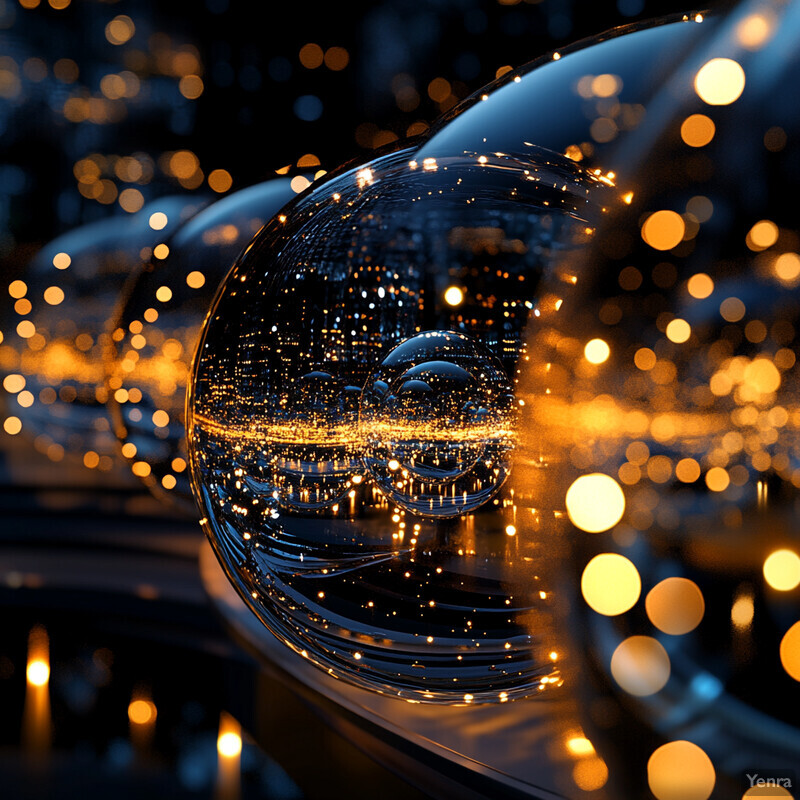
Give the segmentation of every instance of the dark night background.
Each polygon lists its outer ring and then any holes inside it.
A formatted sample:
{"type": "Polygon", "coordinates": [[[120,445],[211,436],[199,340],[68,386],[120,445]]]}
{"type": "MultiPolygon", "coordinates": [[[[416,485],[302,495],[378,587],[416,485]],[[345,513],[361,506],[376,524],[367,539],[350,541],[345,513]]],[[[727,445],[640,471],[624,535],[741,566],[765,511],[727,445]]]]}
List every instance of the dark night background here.
{"type": "MultiPolygon", "coordinates": [[[[518,66],[553,48],[622,24],[685,9],[673,0],[602,0],[597,2],[486,0],[398,0],[340,3],[305,2],[256,4],[242,0],[195,0],[96,2],[81,0],[0,0],[0,255],[16,267],[35,246],[76,225],[121,211],[118,194],[126,188],[138,189],[147,201],[182,187],[164,168],[163,154],[186,149],[197,155],[201,172],[182,185],[201,192],[211,171],[224,168],[232,177],[234,190],[274,175],[275,171],[313,153],[328,170],[354,157],[366,157],[374,147],[422,130],[442,112],[493,79],[503,66],[518,66]],[[100,179],[113,181],[97,199],[80,195],[74,164],[94,153],[109,161],[100,179]],[[133,21],[134,35],[121,45],[112,44],[105,33],[107,24],[122,14],[133,21]],[[150,165],[138,180],[112,166],[115,159],[134,155],[150,165]],[[202,94],[191,100],[181,92],[180,77],[195,75],[202,80],[202,94]],[[135,75],[121,99],[104,75],[135,75]]],[[[193,77],[185,93],[193,96],[200,86],[193,77]]]]}

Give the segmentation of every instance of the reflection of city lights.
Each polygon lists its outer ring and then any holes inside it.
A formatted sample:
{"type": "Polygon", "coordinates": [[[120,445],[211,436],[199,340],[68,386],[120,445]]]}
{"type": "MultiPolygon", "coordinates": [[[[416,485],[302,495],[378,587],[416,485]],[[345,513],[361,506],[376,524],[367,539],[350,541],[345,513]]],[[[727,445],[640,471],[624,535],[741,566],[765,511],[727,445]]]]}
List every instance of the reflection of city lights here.
{"type": "Polygon", "coordinates": [[[769,586],[779,591],[789,591],[795,589],[800,583],[800,556],[792,550],[782,549],[770,554],[763,563],[763,574],[769,586]]]}
{"type": "Polygon", "coordinates": [[[572,484],[566,494],[566,507],[570,519],[575,526],[587,532],[596,533],[608,530],[619,522],[625,510],[625,497],[619,484],[609,476],[599,472],[579,477],[572,484]]]}

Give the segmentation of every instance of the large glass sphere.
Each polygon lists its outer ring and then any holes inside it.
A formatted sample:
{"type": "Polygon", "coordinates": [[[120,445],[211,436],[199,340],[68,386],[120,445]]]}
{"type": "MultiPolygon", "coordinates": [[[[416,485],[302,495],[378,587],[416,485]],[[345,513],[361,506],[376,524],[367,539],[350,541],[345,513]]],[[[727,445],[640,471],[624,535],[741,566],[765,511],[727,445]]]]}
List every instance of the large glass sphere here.
{"type": "Polygon", "coordinates": [[[8,409],[23,432],[34,436],[36,448],[58,461],[67,453],[83,461],[88,467],[111,470],[117,447],[105,410],[104,359],[110,341],[106,326],[113,313],[125,283],[168,232],[201,207],[202,199],[176,196],[153,201],[135,214],[107,219],[79,227],[43,247],[30,262],[23,280],[16,280],[7,288],[14,310],[5,315],[2,370],[5,374],[4,387],[9,396],[8,409]]]}
{"type": "MultiPolygon", "coordinates": [[[[232,582],[270,630],[303,656],[336,675],[361,685],[424,702],[493,702],[557,691],[562,679],[551,605],[556,587],[547,577],[554,552],[536,537],[516,535],[523,519],[538,519],[538,508],[521,502],[510,480],[520,370],[529,358],[524,332],[534,308],[561,304],[558,293],[541,298],[542,276],[573,286],[569,262],[590,242],[597,222],[630,199],[602,162],[600,137],[590,155],[591,120],[600,113],[621,113],[633,128],[643,113],[623,107],[645,103],[652,89],[646,78],[661,75],[695,36],[697,24],[685,18],[656,28],[631,31],[549,57],[492,85],[469,101],[428,139],[404,143],[365,164],[343,168],[305,193],[267,225],[228,276],[204,327],[195,362],[188,423],[193,476],[206,530],[232,582]],[[579,92],[578,75],[604,76],[587,99],[579,92]]],[[[521,465],[531,476],[542,473],[536,460],[521,465]]]]}
{"type": "Polygon", "coordinates": [[[290,178],[270,180],[232,194],[211,205],[180,226],[145,263],[143,268],[129,285],[111,333],[112,354],[107,376],[108,402],[114,428],[132,470],[157,494],[170,497],[187,510],[195,510],[187,478],[187,457],[184,434],[184,415],[187,378],[201,325],[221,281],[242,250],[272,215],[295,195],[290,178]]]}
{"type": "Polygon", "coordinates": [[[607,713],[585,716],[583,729],[608,764],[617,796],[670,800],[755,797],[745,773],[784,782],[800,757],[800,732],[795,711],[800,701],[800,547],[797,520],[800,468],[797,346],[800,329],[800,227],[792,198],[800,183],[797,141],[800,119],[792,88],[800,78],[800,3],[747,2],[713,24],[653,98],[645,122],[608,157],[630,195],[630,204],[616,207],[583,257],[570,259],[571,284],[557,280],[558,269],[543,278],[530,332],[522,388],[520,458],[542,463],[542,483],[518,486],[542,512],[540,534],[567,543],[574,556],[572,612],[561,627],[585,657],[583,698],[603,697],[607,713]]]}

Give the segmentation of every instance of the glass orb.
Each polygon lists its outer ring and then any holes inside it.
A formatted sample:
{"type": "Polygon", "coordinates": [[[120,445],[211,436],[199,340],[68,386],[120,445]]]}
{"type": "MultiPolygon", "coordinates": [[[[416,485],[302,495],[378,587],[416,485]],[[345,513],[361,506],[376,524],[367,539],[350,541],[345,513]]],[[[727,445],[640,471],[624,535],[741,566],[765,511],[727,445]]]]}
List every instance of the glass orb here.
{"type": "Polygon", "coordinates": [[[110,471],[117,448],[105,410],[106,395],[104,357],[110,341],[106,327],[126,281],[152,251],[153,246],[179,222],[197,211],[204,201],[197,198],[175,196],[154,201],[135,214],[107,219],[79,227],[43,247],[32,260],[22,280],[14,281],[8,288],[14,307],[6,317],[2,368],[7,377],[5,388],[15,398],[8,400],[9,411],[21,421],[23,431],[35,437],[35,446],[58,461],[67,453],[81,458],[86,466],[110,471]],[[21,391],[10,392],[9,388],[24,384],[21,391]]]}
{"type": "Polygon", "coordinates": [[[790,630],[799,622],[800,548],[796,522],[799,483],[797,347],[800,319],[800,225],[788,199],[800,183],[795,138],[800,127],[790,88],[797,83],[798,3],[744,3],[712,24],[652,98],[644,123],[607,156],[620,187],[630,192],[630,203],[617,205],[582,255],[569,261],[573,284],[543,276],[518,395],[523,399],[519,457],[542,463],[542,484],[520,488],[543,513],[541,533],[568,543],[574,559],[571,579],[578,606],[564,628],[585,658],[596,692],[616,708],[617,727],[598,731],[619,796],[641,796],[649,789],[658,797],[741,797],[745,791],[739,764],[760,764],[765,772],[799,760],[795,709],[800,697],[790,630]],[[678,776],[679,766],[664,767],[660,756],[670,750],[697,752],[704,769],[678,776]],[[556,291],[562,301],[557,307],[544,299],[556,291]]]}
{"type": "Polygon", "coordinates": [[[390,351],[367,381],[361,402],[361,421],[365,435],[363,460],[368,473],[385,497],[411,513],[432,517],[455,517],[479,508],[498,491],[508,475],[507,454],[510,448],[514,399],[510,380],[494,357],[474,338],[456,332],[430,331],[408,339],[390,351]]]}
{"type": "Polygon", "coordinates": [[[184,435],[185,394],[191,359],[202,322],[219,284],[245,246],[273,214],[295,195],[289,178],[268,181],[234,193],[210,205],[180,226],[152,255],[127,290],[119,312],[111,327],[112,353],[107,379],[109,411],[125,457],[131,468],[159,496],[168,497],[190,513],[195,509],[186,473],[187,457],[184,435]]]}
{"type": "MultiPolygon", "coordinates": [[[[539,508],[520,502],[509,473],[520,371],[530,356],[524,333],[533,310],[561,306],[562,292],[541,293],[540,282],[574,285],[570,260],[591,242],[597,223],[630,200],[603,163],[604,143],[589,141],[592,118],[622,113],[632,128],[652,87],[642,74],[662,75],[695,37],[696,23],[681,19],[652,29],[636,28],[552,55],[489,86],[434,127],[431,135],[382,152],[365,165],[344,167],[312,187],[266,226],[226,279],[203,329],[194,365],[187,424],[193,480],[206,531],[232,582],[267,627],[296,652],[334,675],[371,689],[425,702],[460,703],[497,702],[558,691],[561,682],[559,639],[551,622],[555,584],[546,579],[555,551],[542,549],[537,535],[518,536],[523,516],[538,520],[539,508]],[[576,88],[580,75],[617,76],[586,99],[576,88]]],[[[542,465],[532,458],[520,470],[535,481],[542,465]]]]}

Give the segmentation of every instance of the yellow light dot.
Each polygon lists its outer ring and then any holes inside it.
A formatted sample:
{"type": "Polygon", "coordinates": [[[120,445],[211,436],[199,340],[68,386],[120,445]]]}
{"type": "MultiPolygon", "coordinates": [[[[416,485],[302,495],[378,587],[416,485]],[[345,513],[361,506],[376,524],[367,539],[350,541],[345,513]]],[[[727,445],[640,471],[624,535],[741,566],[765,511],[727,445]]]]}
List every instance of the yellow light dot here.
{"type": "Polygon", "coordinates": [[[710,276],[704,273],[697,273],[690,278],[687,283],[687,289],[690,295],[696,299],[704,299],[708,297],[713,293],[714,287],[714,283],[710,276]]]}
{"type": "Polygon", "coordinates": [[[83,461],[84,465],[88,468],[93,469],[99,465],[100,461],[100,457],[95,451],[89,451],[84,454],[83,461]]]}
{"type": "Polygon", "coordinates": [[[127,458],[132,458],[136,455],[137,451],[136,445],[130,442],[126,442],[121,448],[123,456],[127,458]]]}
{"type": "Polygon", "coordinates": [[[449,286],[444,293],[444,299],[447,304],[451,306],[458,306],[464,301],[464,293],[462,289],[456,286],[449,286]]]}
{"type": "Polygon", "coordinates": [[[24,297],[27,292],[27,286],[23,280],[16,280],[9,284],[8,290],[9,294],[12,298],[19,299],[24,297]]]}
{"type": "Polygon", "coordinates": [[[160,243],[155,246],[153,250],[153,254],[155,258],[162,260],[167,258],[169,254],[169,247],[164,243],[160,243]]]}
{"type": "Polygon", "coordinates": [[[242,748],[242,740],[240,735],[231,731],[219,735],[217,742],[217,750],[220,755],[229,758],[237,757],[241,752],[242,748]]]}
{"type": "Polygon", "coordinates": [[[584,348],[584,355],[587,361],[593,364],[600,364],[605,362],[610,356],[610,346],[602,339],[596,338],[588,341],[584,348]]]}
{"type": "Polygon", "coordinates": [[[34,659],[28,663],[26,671],[26,676],[29,683],[35,686],[43,686],[47,684],[50,674],[50,668],[47,662],[41,659],[34,659]]]}
{"type": "Polygon", "coordinates": [[[607,782],[609,774],[608,769],[604,761],[598,757],[580,760],[573,768],[572,776],[574,782],[579,789],[586,792],[592,792],[601,789],[607,782]]]}
{"type": "Polygon", "coordinates": [[[29,320],[23,320],[17,325],[16,330],[17,333],[21,338],[28,339],[34,336],[36,332],[34,324],[29,320]]]}
{"type": "Polygon", "coordinates": [[[656,364],[657,358],[653,350],[645,347],[637,350],[634,356],[634,362],[637,368],[643,371],[650,371],[656,364]]]}
{"type": "Polygon", "coordinates": [[[23,375],[13,373],[6,376],[3,381],[3,386],[5,390],[11,394],[15,394],[23,390],[26,385],[26,379],[23,375]]]}
{"type": "Polygon", "coordinates": [[[682,319],[676,318],[669,322],[666,328],[666,336],[671,341],[679,344],[688,341],[691,335],[691,328],[688,322],[682,319]]]}
{"type": "Polygon", "coordinates": [[[311,183],[307,177],[301,175],[293,177],[290,183],[290,187],[295,193],[299,193],[305,190],[311,183]]]}
{"type": "Polygon", "coordinates": [[[622,555],[606,553],[594,557],[584,569],[581,581],[582,595],[589,606],[598,613],[608,616],[616,616],[629,610],[637,601],[641,592],[641,581],[638,571],[633,563],[622,555]]]}
{"type": "Polygon", "coordinates": [[[9,416],[4,421],[3,425],[5,432],[11,435],[17,435],[22,429],[22,422],[17,416],[9,416]]]}
{"type": "Polygon", "coordinates": [[[70,266],[71,262],[71,257],[67,253],[61,252],[56,254],[53,258],[52,262],[54,267],[60,270],[66,269],[70,266]]]}
{"type": "Polygon", "coordinates": [[[730,485],[730,478],[727,471],[721,467],[712,467],[706,474],[705,481],[707,486],[711,491],[720,492],[724,491],[730,485]]]}
{"type": "Polygon", "coordinates": [[[131,346],[136,349],[139,350],[145,347],[147,341],[145,336],[141,334],[136,334],[131,337],[131,346]]]}
{"type": "Polygon", "coordinates": [[[158,211],[153,213],[149,218],[149,225],[151,229],[159,231],[165,228],[168,223],[168,216],[163,212],[158,211]]]}
{"type": "Polygon", "coordinates": [[[663,646],[654,638],[647,636],[631,636],[620,643],[613,653],[610,666],[612,675],[619,686],[629,694],[639,697],[652,695],[661,690],[669,679],[671,668],[669,657],[663,646]]]}
{"type": "Polygon", "coordinates": [[[752,596],[745,594],[741,594],[734,602],[731,609],[731,621],[737,628],[744,629],[750,626],[752,622],[754,614],[754,605],[752,596]]]}
{"type": "Polygon", "coordinates": [[[387,465],[389,470],[391,471],[395,471],[399,469],[400,465],[399,461],[395,459],[391,459],[388,463],[387,465]]]}
{"type": "Polygon", "coordinates": [[[185,460],[180,457],[176,457],[172,462],[171,466],[174,471],[179,473],[184,471],[187,465],[185,460]]]}
{"type": "Polygon", "coordinates": [[[614,478],[602,473],[593,473],[578,477],[567,490],[565,501],[569,518],[576,527],[587,532],[596,533],[610,529],[620,521],[625,509],[625,498],[622,489],[614,478]]]}
{"type": "Polygon", "coordinates": [[[681,127],[681,139],[688,145],[692,147],[702,147],[711,142],[715,134],[715,124],[710,118],[702,114],[693,114],[685,119],[681,127]]]}
{"type": "Polygon", "coordinates": [[[506,534],[510,536],[514,536],[516,534],[517,530],[515,526],[513,525],[508,525],[505,529],[506,534]]]}
{"type": "Polygon", "coordinates": [[[683,635],[693,630],[700,624],[705,612],[705,602],[702,592],[694,582],[686,578],[672,577],[659,582],[648,594],[645,601],[647,615],[654,626],[665,633],[672,635],[683,635]]]}
{"type": "Polygon", "coordinates": [[[707,800],[714,788],[716,779],[715,771],[712,762],[701,748],[691,742],[681,740],[668,743],[659,748],[651,755],[647,766],[648,782],[651,790],[658,800],[707,800]]]}
{"type": "Polygon", "coordinates": [[[737,100],[742,93],[745,86],[745,74],[743,69],[736,61],[726,58],[714,58],[703,65],[695,77],[694,88],[700,98],[709,105],[727,105],[737,100]]]}
{"type": "Polygon", "coordinates": [[[782,549],[770,554],[766,559],[763,566],[763,574],[770,587],[779,591],[790,591],[800,585],[800,556],[792,550],[782,549]]]}
{"type": "Polygon", "coordinates": [[[619,93],[622,87],[622,81],[618,76],[606,73],[594,77],[591,83],[591,91],[596,97],[607,98],[619,93]]]}
{"type": "Polygon", "coordinates": [[[768,357],[758,357],[745,366],[743,377],[743,383],[755,391],[760,394],[769,394],[775,392],[780,387],[781,381],[781,376],[780,372],[773,362],[768,357]]]}
{"type": "Polygon", "coordinates": [[[33,405],[35,399],[33,394],[29,391],[26,390],[19,393],[17,397],[17,401],[20,406],[24,408],[28,408],[33,405]]]}
{"type": "Polygon", "coordinates": [[[63,290],[57,286],[50,286],[43,292],[44,301],[50,305],[59,305],[64,299],[65,295],[63,290]]]}
{"type": "Polygon", "coordinates": [[[748,16],[737,25],[736,32],[739,43],[746,48],[752,50],[760,48],[771,36],[775,26],[775,19],[762,13],[753,13],[748,16]]]}
{"type": "Polygon", "coordinates": [[[138,477],[146,477],[151,474],[151,469],[150,465],[146,462],[142,461],[136,461],[132,466],[132,473],[138,477]]]}
{"type": "Polygon", "coordinates": [[[780,232],[778,226],[770,220],[760,220],[753,225],[746,236],[746,243],[749,249],[756,251],[767,249],[776,243],[780,232]]]}
{"type": "Polygon", "coordinates": [[[153,412],[152,417],[152,421],[155,426],[160,427],[166,427],[169,423],[169,415],[165,410],[160,409],[153,412]]]}
{"type": "Polygon", "coordinates": [[[591,741],[584,736],[573,736],[566,740],[566,749],[574,756],[583,756],[592,755],[595,753],[595,749],[591,741]]]}
{"type": "Polygon", "coordinates": [[[208,176],[208,183],[210,188],[217,193],[223,193],[229,190],[232,185],[232,177],[228,171],[223,169],[213,169],[208,176]]]}
{"type": "Polygon", "coordinates": [[[143,725],[155,720],[157,713],[155,705],[149,701],[139,699],[131,702],[128,707],[128,717],[130,722],[137,725],[143,725]]]}
{"type": "Polygon", "coordinates": [[[783,282],[791,284],[795,283],[800,277],[800,257],[797,253],[791,252],[786,252],[777,257],[773,264],[773,270],[777,278],[783,282]]]}
{"type": "Polygon", "coordinates": [[[186,282],[189,287],[195,289],[201,288],[205,283],[206,279],[203,273],[199,271],[191,271],[186,277],[186,282]]]}
{"type": "Polygon", "coordinates": [[[680,214],[669,210],[660,210],[648,216],[643,225],[641,231],[642,238],[650,246],[657,250],[662,251],[670,250],[681,242],[685,233],[685,223],[680,214]]]}
{"type": "Polygon", "coordinates": [[[782,639],[780,646],[780,657],[782,665],[787,674],[796,681],[800,681],[800,622],[796,622],[787,632],[782,639]]]}
{"type": "Polygon", "coordinates": [[[684,483],[692,483],[699,479],[701,472],[700,464],[693,458],[683,458],[676,464],[675,473],[678,480],[684,483]]]}
{"type": "Polygon", "coordinates": [[[162,485],[165,489],[170,490],[174,489],[177,484],[176,477],[170,474],[167,474],[162,477],[161,481],[162,485]]]}
{"type": "Polygon", "coordinates": [[[166,286],[162,286],[157,289],[156,294],[156,298],[161,302],[168,302],[172,297],[172,290],[166,286]]]}

